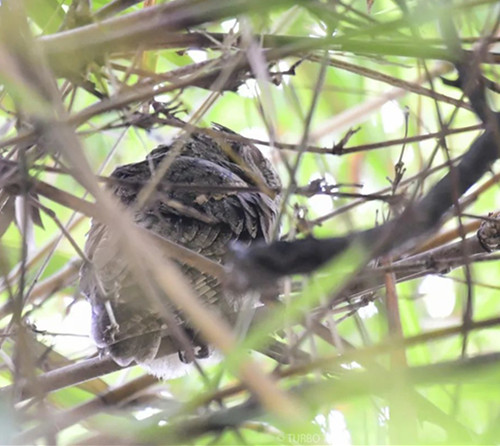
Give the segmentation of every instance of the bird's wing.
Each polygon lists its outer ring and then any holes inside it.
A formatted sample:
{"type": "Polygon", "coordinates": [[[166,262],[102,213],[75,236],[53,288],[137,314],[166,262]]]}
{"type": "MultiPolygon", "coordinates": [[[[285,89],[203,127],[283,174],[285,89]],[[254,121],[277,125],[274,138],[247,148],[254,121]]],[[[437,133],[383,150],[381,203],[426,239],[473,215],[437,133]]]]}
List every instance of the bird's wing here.
{"type": "MultiPolygon", "coordinates": [[[[277,206],[273,199],[256,189],[232,162],[221,153],[208,151],[205,159],[197,144],[208,142],[200,139],[188,144],[186,152],[173,159],[169,168],[151,199],[141,209],[134,208],[135,222],[144,228],[217,261],[222,261],[232,240],[240,240],[249,243],[252,239],[267,238],[274,220],[277,206]]],[[[81,288],[91,302],[93,315],[93,336],[98,346],[109,351],[118,364],[127,365],[134,361],[141,363],[149,362],[156,356],[167,323],[154,309],[145,296],[144,291],[137,283],[116,238],[112,237],[110,229],[98,222],[93,222],[85,249],[90,262],[81,269],[81,288]]],[[[118,167],[112,175],[119,182],[113,186],[113,193],[127,206],[137,206],[137,196],[169,148],[162,147],[153,151],[147,161],[118,167]]],[[[179,265],[203,302],[225,315],[237,308],[236,297],[228,299],[222,295],[221,286],[217,279],[186,265],[179,265]]],[[[189,324],[179,312],[171,311],[176,321],[189,324]]]]}
{"type": "Polygon", "coordinates": [[[135,360],[140,363],[153,359],[157,353],[165,324],[156,312],[151,310],[151,306],[144,304],[145,300],[143,291],[136,283],[133,273],[129,270],[126,258],[121,250],[118,240],[111,235],[109,228],[94,220],[88,235],[85,251],[90,262],[85,264],[80,273],[80,288],[90,301],[92,308],[92,335],[98,347],[108,350],[116,362],[122,366],[126,366],[135,360]]]}
{"type": "Polygon", "coordinates": [[[232,239],[245,239],[249,240],[263,237],[267,238],[272,224],[275,218],[276,206],[271,198],[257,189],[254,185],[249,184],[230,168],[230,163],[217,164],[208,160],[185,156],[180,156],[174,161],[161,183],[163,187],[158,193],[158,203],[153,205],[163,217],[168,218],[172,216],[183,217],[199,221],[208,227],[216,228],[220,223],[230,229],[232,239]]]}

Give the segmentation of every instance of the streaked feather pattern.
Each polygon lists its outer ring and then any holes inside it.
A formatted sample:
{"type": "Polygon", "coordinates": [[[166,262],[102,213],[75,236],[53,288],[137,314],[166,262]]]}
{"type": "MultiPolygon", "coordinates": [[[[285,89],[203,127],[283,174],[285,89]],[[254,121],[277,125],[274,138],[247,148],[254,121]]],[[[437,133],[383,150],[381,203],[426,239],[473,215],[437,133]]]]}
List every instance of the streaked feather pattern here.
{"type": "MultiPolygon", "coordinates": [[[[125,206],[135,207],[138,194],[165,157],[172,155],[171,164],[152,197],[143,208],[134,210],[134,219],[140,226],[218,262],[222,262],[231,241],[250,243],[256,240],[269,240],[279,207],[279,193],[272,197],[261,190],[266,187],[275,192],[280,188],[279,176],[255,146],[227,140],[221,132],[214,137],[200,132],[195,132],[186,138],[173,141],[171,145],[162,145],[153,150],[144,161],[117,167],[111,177],[117,181],[110,188],[125,206]]],[[[172,361],[155,359],[163,336],[168,334],[167,323],[151,308],[140,287],[136,284],[117,243],[109,235],[109,228],[94,220],[88,235],[85,250],[90,262],[81,268],[81,288],[92,306],[92,334],[98,347],[109,353],[118,364],[125,366],[134,361],[147,367],[155,374],[168,375],[167,371],[160,369],[172,361]]],[[[224,315],[239,310],[245,296],[226,298],[217,279],[186,265],[181,265],[182,270],[201,299],[224,315]]],[[[189,322],[177,311],[172,311],[177,321],[189,327],[189,322]]],[[[229,130],[217,125],[216,130],[229,130]]]]}

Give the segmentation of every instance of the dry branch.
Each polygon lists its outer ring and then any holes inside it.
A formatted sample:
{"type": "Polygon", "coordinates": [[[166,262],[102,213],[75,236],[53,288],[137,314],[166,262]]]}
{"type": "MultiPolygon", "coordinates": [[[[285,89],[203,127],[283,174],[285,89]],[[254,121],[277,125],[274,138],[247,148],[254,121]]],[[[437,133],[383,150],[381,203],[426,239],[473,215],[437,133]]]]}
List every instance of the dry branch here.
{"type": "Polygon", "coordinates": [[[443,216],[469,188],[479,180],[499,156],[500,114],[483,111],[486,105],[481,84],[475,77],[475,71],[460,68],[461,84],[480,83],[469,95],[474,110],[479,110],[479,117],[487,116],[486,131],[474,141],[467,152],[455,167],[436,184],[422,200],[407,207],[401,216],[378,227],[346,236],[319,240],[309,238],[292,242],[280,241],[267,246],[255,245],[249,248],[239,247],[234,249],[232,261],[232,287],[242,290],[258,285],[264,286],[286,275],[312,272],[344,251],[354,243],[362,243],[371,256],[385,254],[413,244],[421,237],[436,228],[443,216]]]}

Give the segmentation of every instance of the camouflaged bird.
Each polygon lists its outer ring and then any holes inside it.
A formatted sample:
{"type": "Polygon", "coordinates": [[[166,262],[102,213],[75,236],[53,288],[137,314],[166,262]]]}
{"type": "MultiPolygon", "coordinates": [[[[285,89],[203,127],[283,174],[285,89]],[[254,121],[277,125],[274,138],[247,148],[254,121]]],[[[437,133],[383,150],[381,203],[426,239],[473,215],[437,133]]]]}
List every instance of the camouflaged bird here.
{"type": "MultiPolygon", "coordinates": [[[[281,186],[278,174],[255,146],[227,140],[219,131],[227,129],[217,125],[214,136],[199,132],[175,140],[169,145],[162,145],[153,150],[144,161],[117,167],[111,176],[114,181],[109,187],[125,206],[132,208],[135,222],[142,227],[218,262],[222,262],[232,241],[248,243],[259,240],[269,241],[279,206],[279,195],[269,192],[279,190],[281,186]],[[153,197],[141,208],[137,210],[137,198],[140,191],[148,182],[164,158],[171,155],[171,164],[159,184],[153,197]]],[[[108,234],[109,228],[93,219],[84,249],[90,261],[82,267],[80,286],[92,306],[92,335],[98,347],[109,354],[120,366],[127,366],[135,361],[157,376],[169,376],[169,368],[179,364],[178,357],[156,358],[162,338],[168,330],[166,321],[156,312],[129,270],[117,244],[108,234]]],[[[203,302],[224,316],[239,311],[246,297],[225,295],[218,280],[190,266],[180,265],[195,291],[203,302]]],[[[198,355],[206,358],[210,351],[196,340],[195,332],[179,311],[173,311],[176,320],[187,327],[187,334],[194,347],[203,346],[198,355]]]]}

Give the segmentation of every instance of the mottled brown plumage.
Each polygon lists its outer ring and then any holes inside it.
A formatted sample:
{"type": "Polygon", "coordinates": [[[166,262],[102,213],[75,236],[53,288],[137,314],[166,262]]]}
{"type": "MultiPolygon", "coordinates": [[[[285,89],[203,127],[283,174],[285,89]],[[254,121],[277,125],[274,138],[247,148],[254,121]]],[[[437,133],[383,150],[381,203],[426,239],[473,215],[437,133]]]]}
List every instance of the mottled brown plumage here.
{"type": "MultiPolygon", "coordinates": [[[[212,137],[196,132],[188,137],[157,148],[150,153],[144,161],[119,167],[111,175],[117,182],[110,187],[124,205],[134,208],[134,220],[142,227],[184,246],[218,262],[222,262],[231,242],[236,240],[246,243],[262,239],[268,241],[279,206],[279,196],[273,197],[261,191],[263,186],[275,190],[281,186],[278,175],[255,146],[227,141],[221,132],[212,137]],[[137,195],[166,156],[173,155],[171,164],[151,199],[141,209],[137,209],[137,195]],[[241,190],[249,187],[254,190],[241,190]]],[[[83,267],[81,273],[81,289],[92,305],[92,334],[99,348],[108,352],[119,365],[128,365],[134,361],[147,367],[157,374],[166,375],[165,364],[155,368],[155,360],[162,337],[168,332],[167,323],[151,307],[141,288],[136,283],[118,246],[108,235],[109,228],[94,220],[89,233],[85,249],[90,262],[83,267]]],[[[203,302],[219,311],[223,316],[238,310],[244,301],[244,296],[225,296],[217,280],[189,266],[181,265],[183,271],[203,302]]],[[[174,318],[189,327],[182,315],[174,311],[174,318]]]]}

